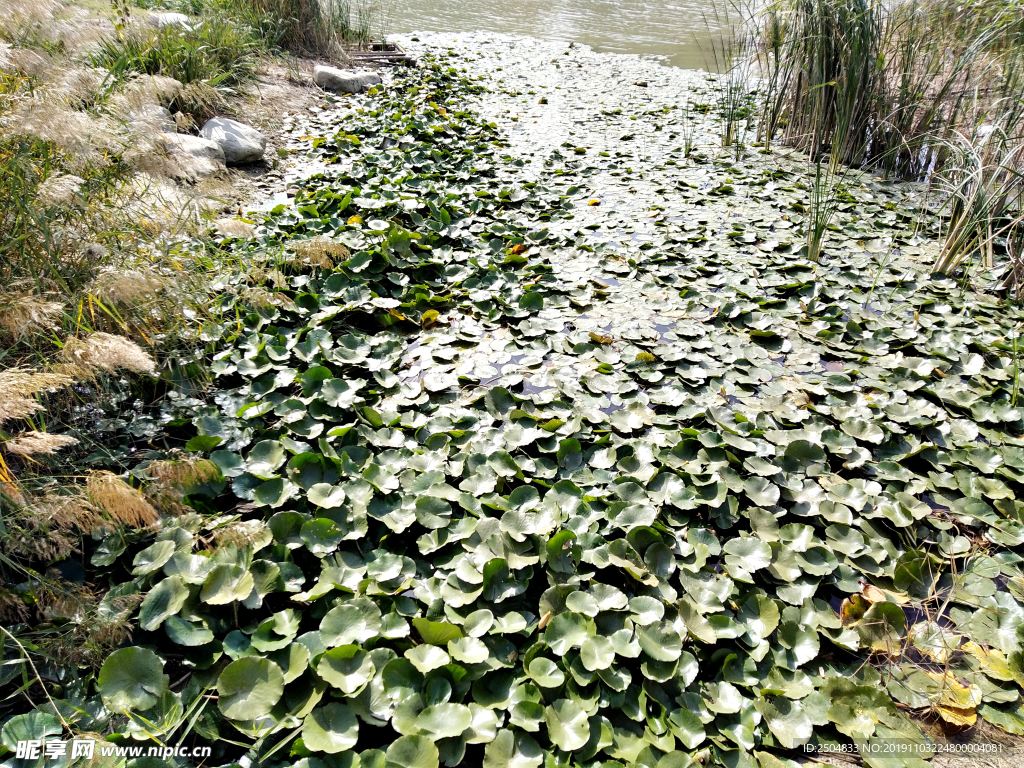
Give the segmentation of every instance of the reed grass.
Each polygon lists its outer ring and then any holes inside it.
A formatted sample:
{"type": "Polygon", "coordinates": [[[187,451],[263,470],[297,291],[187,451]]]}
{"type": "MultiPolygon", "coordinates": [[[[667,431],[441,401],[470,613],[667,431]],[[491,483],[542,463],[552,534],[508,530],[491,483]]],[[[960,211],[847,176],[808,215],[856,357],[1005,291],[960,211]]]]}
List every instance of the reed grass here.
{"type": "Polygon", "coordinates": [[[981,140],[960,135],[945,143],[948,159],[936,177],[937,186],[944,204],[940,214],[942,241],[939,255],[934,265],[934,271],[952,275],[963,267],[968,274],[974,262],[987,269],[995,268],[997,255],[1008,257],[1011,269],[1003,287],[1019,289],[1024,275],[1024,265],[1021,260],[1024,243],[1024,144],[1009,144],[1002,132],[988,135],[981,140]]]}
{"type": "Polygon", "coordinates": [[[237,87],[251,80],[259,62],[260,42],[248,29],[216,15],[211,14],[189,29],[169,26],[156,31],[137,26],[125,30],[117,36],[104,39],[90,57],[93,66],[106,68],[115,82],[122,82],[134,74],[159,75],[173,78],[184,84],[202,83],[215,87],[237,87]]]}
{"type": "MultiPolygon", "coordinates": [[[[753,48],[763,82],[760,134],[768,144],[778,136],[785,144],[807,151],[813,161],[824,154],[850,165],[879,167],[896,179],[921,179],[941,164],[943,143],[957,130],[986,121],[1010,125],[1005,116],[1008,110],[1020,117],[1024,95],[1024,80],[1021,48],[1023,23],[1017,14],[996,12],[972,15],[950,0],[914,0],[904,3],[879,3],[872,0],[781,0],[751,16],[753,48]]],[[[984,3],[985,8],[1000,8],[996,3],[984,3]]]]}
{"type": "Polygon", "coordinates": [[[378,4],[371,2],[344,0],[156,0],[145,3],[149,7],[160,7],[183,12],[198,18],[216,15],[230,20],[232,24],[250,31],[267,49],[342,60],[347,49],[364,47],[376,36],[383,36],[384,17],[378,4]]]}
{"type": "Polygon", "coordinates": [[[733,8],[731,12],[728,5],[715,4],[710,13],[704,13],[703,18],[707,33],[707,42],[699,44],[704,55],[705,65],[709,70],[718,74],[715,90],[716,96],[716,110],[722,125],[721,141],[723,147],[742,151],[743,137],[742,128],[746,126],[755,108],[755,104],[751,90],[750,58],[747,54],[748,40],[742,29],[742,19],[733,8]]]}

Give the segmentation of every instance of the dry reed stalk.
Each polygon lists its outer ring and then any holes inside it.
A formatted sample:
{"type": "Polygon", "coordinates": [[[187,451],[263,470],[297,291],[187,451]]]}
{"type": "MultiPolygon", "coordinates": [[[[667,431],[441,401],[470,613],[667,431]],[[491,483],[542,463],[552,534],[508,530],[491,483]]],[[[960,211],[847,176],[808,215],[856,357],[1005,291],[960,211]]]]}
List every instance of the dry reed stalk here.
{"type": "Polygon", "coordinates": [[[115,474],[104,471],[90,473],[86,486],[91,501],[117,523],[139,528],[155,525],[160,519],[158,513],[139,491],[128,484],[115,474]]]}

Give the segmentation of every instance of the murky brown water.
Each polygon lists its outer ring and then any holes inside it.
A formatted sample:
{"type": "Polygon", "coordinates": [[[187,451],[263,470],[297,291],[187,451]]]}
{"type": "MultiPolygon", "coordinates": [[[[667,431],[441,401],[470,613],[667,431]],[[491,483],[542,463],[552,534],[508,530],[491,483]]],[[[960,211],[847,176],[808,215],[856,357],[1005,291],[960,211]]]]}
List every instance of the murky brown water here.
{"type": "Polygon", "coordinates": [[[706,0],[383,0],[383,12],[388,17],[387,32],[404,33],[419,31],[454,32],[485,31],[527,35],[540,38],[573,41],[593,46],[598,51],[664,56],[666,62],[679,67],[709,69],[711,56],[707,21],[715,29],[713,4],[706,0]]]}

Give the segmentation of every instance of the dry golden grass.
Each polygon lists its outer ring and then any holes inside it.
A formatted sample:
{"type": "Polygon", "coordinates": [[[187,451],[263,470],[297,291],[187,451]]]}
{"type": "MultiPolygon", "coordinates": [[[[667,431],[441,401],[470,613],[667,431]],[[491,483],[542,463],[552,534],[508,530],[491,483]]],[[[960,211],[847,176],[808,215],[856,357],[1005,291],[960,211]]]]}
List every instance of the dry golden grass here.
{"type": "Polygon", "coordinates": [[[132,269],[125,270],[108,268],[102,271],[85,290],[90,294],[106,303],[115,303],[131,305],[138,304],[155,296],[168,286],[168,279],[151,271],[132,269]]]}
{"type": "Polygon", "coordinates": [[[164,460],[154,461],[149,464],[146,471],[149,476],[167,485],[183,489],[218,479],[221,475],[219,468],[211,460],[194,457],[187,457],[179,460],[164,460]]]}
{"type": "Polygon", "coordinates": [[[217,547],[233,546],[240,548],[265,546],[272,537],[266,524],[258,520],[249,520],[245,521],[235,521],[218,529],[213,536],[217,547]]]}
{"type": "Polygon", "coordinates": [[[63,305],[59,302],[49,301],[33,295],[23,295],[6,299],[0,298],[0,327],[16,339],[26,336],[38,331],[49,330],[54,327],[63,310],[63,305]]]}
{"type": "Polygon", "coordinates": [[[260,286],[255,286],[242,289],[238,293],[239,299],[250,304],[254,307],[266,309],[275,306],[287,308],[291,308],[295,306],[294,301],[284,294],[270,291],[260,286]]]}
{"type": "Polygon", "coordinates": [[[85,339],[69,338],[60,353],[61,359],[65,362],[87,369],[111,372],[118,368],[124,368],[136,373],[153,374],[156,368],[155,361],[134,342],[126,338],[102,332],[95,332],[85,339]]]}
{"type": "Polygon", "coordinates": [[[86,496],[76,492],[69,494],[49,494],[45,496],[33,506],[32,513],[37,526],[65,530],[78,530],[86,534],[111,529],[111,522],[102,516],[97,508],[91,504],[86,496]]]}
{"type": "Polygon", "coordinates": [[[252,225],[237,219],[220,219],[214,222],[215,227],[219,235],[223,237],[233,237],[242,239],[254,237],[255,231],[252,225]]]}
{"type": "Polygon", "coordinates": [[[64,447],[79,443],[77,439],[67,435],[52,434],[44,432],[31,431],[17,435],[3,443],[4,449],[9,453],[26,457],[36,455],[49,455],[64,447]]]}
{"type": "Polygon", "coordinates": [[[104,471],[90,473],[86,486],[91,501],[115,522],[132,527],[142,528],[154,525],[159,522],[159,516],[156,510],[138,490],[129,485],[115,474],[104,471]]]}
{"type": "Polygon", "coordinates": [[[26,418],[42,408],[36,397],[39,393],[66,387],[74,382],[74,378],[62,373],[33,371],[23,368],[11,368],[0,372],[0,424],[13,419],[26,418]]]}
{"type": "Polygon", "coordinates": [[[348,248],[342,244],[320,237],[302,241],[293,241],[289,247],[296,253],[298,258],[292,260],[292,264],[296,266],[306,266],[327,269],[331,269],[338,260],[343,261],[349,259],[351,254],[348,248]]]}

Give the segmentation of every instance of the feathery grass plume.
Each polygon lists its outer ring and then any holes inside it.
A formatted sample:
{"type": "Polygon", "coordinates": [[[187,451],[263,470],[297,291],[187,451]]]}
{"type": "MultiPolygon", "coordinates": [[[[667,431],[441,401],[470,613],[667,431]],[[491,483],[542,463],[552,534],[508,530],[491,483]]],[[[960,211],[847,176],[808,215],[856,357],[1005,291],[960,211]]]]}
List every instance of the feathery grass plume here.
{"type": "Polygon", "coordinates": [[[71,66],[63,69],[60,79],[56,84],[67,105],[77,110],[90,108],[101,96],[108,72],[102,69],[71,66]]]}
{"type": "Polygon", "coordinates": [[[21,623],[29,619],[30,613],[27,605],[21,595],[0,586],[0,619],[9,624],[21,623]]]}
{"type": "Polygon", "coordinates": [[[106,105],[108,109],[122,119],[127,119],[132,115],[157,105],[164,106],[171,104],[181,92],[183,87],[181,82],[173,78],[160,75],[140,75],[123,83],[119,89],[110,95],[106,105]]]}
{"type": "Polygon", "coordinates": [[[292,299],[281,293],[275,293],[258,286],[248,287],[238,291],[239,300],[248,303],[254,307],[260,309],[266,309],[275,306],[280,306],[286,308],[293,308],[295,305],[292,299]]]}
{"type": "Polygon", "coordinates": [[[156,367],[154,360],[135,343],[123,337],[101,332],[95,332],[85,339],[70,338],[60,353],[61,358],[66,362],[85,368],[110,372],[119,367],[138,373],[154,374],[156,367]]]}
{"type": "Polygon", "coordinates": [[[145,493],[146,498],[160,513],[164,517],[181,517],[190,513],[193,509],[183,502],[183,491],[158,483],[153,483],[146,488],[145,493]]]}
{"type": "Polygon", "coordinates": [[[222,93],[207,83],[200,81],[194,81],[183,86],[170,103],[170,109],[176,116],[174,120],[178,121],[177,114],[192,121],[193,128],[224,111],[228,104],[222,93]]]}
{"type": "Polygon", "coordinates": [[[139,491],[128,484],[115,474],[105,471],[96,471],[89,475],[86,486],[91,501],[112,519],[118,523],[138,528],[148,527],[159,522],[159,514],[139,491]]]}
{"type": "Polygon", "coordinates": [[[40,410],[43,406],[34,398],[39,393],[65,387],[73,383],[72,377],[62,373],[33,371],[22,368],[12,368],[0,372],[0,424],[12,419],[24,418],[40,410]]]}
{"type": "Polygon", "coordinates": [[[118,122],[107,116],[76,111],[68,106],[59,95],[44,88],[34,91],[31,97],[23,99],[7,118],[6,132],[10,134],[22,134],[35,137],[51,143],[63,152],[72,172],[85,174],[92,168],[98,168],[106,166],[127,147],[127,139],[118,122]]]}
{"type": "Polygon", "coordinates": [[[44,206],[51,207],[82,202],[79,193],[85,182],[81,177],[75,175],[55,174],[41,183],[37,189],[36,196],[37,201],[44,206]]]}
{"type": "Polygon", "coordinates": [[[0,482],[0,497],[7,500],[9,503],[22,506],[28,503],[27,498],[15,481],[4,480],[0,482]]]}
{"type": "Polygon", "coordinates": [[[28,522],[36,527],[72,531],[77,530],[87,534],[110,530],[111,524],[89,500],[87,496],[76,490],[72,493],[62,494],[50,493],[32,505],[28,522]]]}
{"type": "Polygon", "coordinates": [[[211,460],[195,457],[186,457],[179,460],[159,460],[151,462],[146,469],[147,474],[154,479],[171,486],[185,489],[218,479],[221,475],[220,469],[211,460]]]}
{"type": "Polygon", "coordinates": [[[336,243],[325,238],[318,237],[307,240],[289,243],[291,248],[300,258],[291,260],[292,265],[302,265],[327,269],[333,268],[336,260],[343,261],[349,259],[351,254],[348,248],[340,243],[336,243]]]}
{"type": "Polygon", "coordinates": [[[86,290],[90,294],[106,303],[136,304],[155,295],[169,284],[167,279],[161,275],[136,269],[124,270],[110,268],[101,271],[86,290]]]}
{"type": "Polygon", "coordinates": [[[53,328],[64,307],[60,302],[47,301],[35,295],[23,295],[6,299],[0,298],[0,327],[17,340],[36,331],[53,328]]]}
{"type": "Polygon", "coordinates": [[[52,434],[44,432],[30,431],[18,435],[2,444],[3,448],[9,453],[27,457],[39,454],[49,455],[64,447],[79,443],[77,439],[67,435],[52,434]]]}
{"type": "Polygon", "coordinates": [[[78,534],[65,530],[50,530],[41,535],[39,531],[31,529],[17,529],[8,532],[3,538],[0,544],[4,553],[14,558],[51,562],[65,559],[79,549],[80,542],[78,534]]]}

